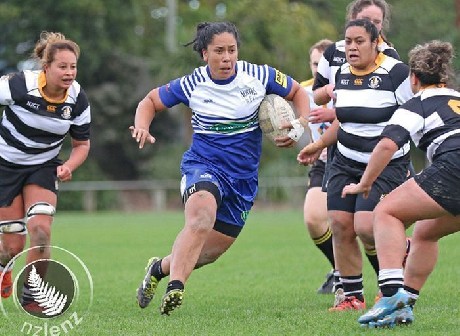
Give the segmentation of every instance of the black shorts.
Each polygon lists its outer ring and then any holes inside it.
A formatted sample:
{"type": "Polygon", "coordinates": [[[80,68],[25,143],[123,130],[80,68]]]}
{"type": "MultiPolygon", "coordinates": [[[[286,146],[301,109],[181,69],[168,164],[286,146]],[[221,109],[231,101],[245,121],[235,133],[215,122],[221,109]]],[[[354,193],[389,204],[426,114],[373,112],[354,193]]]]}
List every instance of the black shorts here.
{"type": "Polygon", "coordinates": [[[325,192],[327,191],[327,187],[329,176],[330,167],[333,160],[333,158],[337,149],[337,145],[335,143],[327,148],[327,159],[325,168],[325,172],[323,177],[322,186],[322,191],[325,192]]]}
{"type": "Polygon", "coordinates": [[[432,164],[414,177],[415,182],[435,201],[442,207],[451,214],[455,216],[460,215],[460,150],[456,150],[439,155],[432,164]]]}
{"type": "Polygon", "coordinates": [[[329,177],[327,189],[327,204],[328,210],[338,210],[353,213],[360,211],[373,211],[378,202],[387,194],[407,180],[407,174],[409,166],[409,155],[396,159],[392,160],[383,171],[373,184],[368,198],[364,199],[362,194],[354,195],[348,195],[344,198],[341,197],[342,190],[347,185],[351,183],[359,183],[367,164],[358,162],[345,157],[338,151],[336,151],[329,173],[329,177]]]}
{"type": "Polygon", "coordinates": [[[15,197],[22,193],[24,186],[28,184],[35,184],[40,186],[57,194],[58,191],[57,166],[62,163],[58,160],[54,160],[40,165],[25,166],[5,164],[5,162],[0,161],[0,207],[6,207],[11,205],[15,197]]]}
{"type": "Polygon", "coordinates": [[[309,180],[308,189],[315,187],[322,187],[326,164],[324,161],[318,160],[316,161],[315,161],[310,170],[308,174],[309,180]]]}

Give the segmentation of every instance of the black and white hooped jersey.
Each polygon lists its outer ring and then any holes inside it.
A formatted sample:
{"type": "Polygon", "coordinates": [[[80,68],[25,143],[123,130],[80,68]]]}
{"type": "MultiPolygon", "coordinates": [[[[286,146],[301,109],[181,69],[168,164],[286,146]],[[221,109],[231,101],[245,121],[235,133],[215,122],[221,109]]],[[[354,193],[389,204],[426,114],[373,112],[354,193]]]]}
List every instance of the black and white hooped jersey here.
{"type": "MultiPolygon", "coordinates": [[[[379,53],[374,69],[369,72],[361,72],[354,69],[346,62],[337,72],[335,88],[336,96],[336,115],[340,125],[337,136],[337,149],[346,157],[359,162],[367,163],[374,148],[380,139],[381,133],[398,107],[413,97],[409,79],[409,69],[407,65],[398,60],[379,53]]],[[[393,159],[401,157],[408,153],[410,149],[410,144],[408,140],[394,155],[393,159]]]]}
{"type": "Polygon", "coordinates": [[[0,105],[6,105],[0,123],[0,157],[8,162],[19,165],[34,165],[44,163],[58,156],[65,137],[69,133],[71,137],[77,140],[88,140],[90,132],[90,108],[87,97],[79,84],[75,80],[68,90],[66,97],[61,101],[54,101],[45,97],[42,89],[47,82],[43,71],[24,71],[4,76],[0,79],[0,105]]]}
{"type": "MultiPolygon", "coordinates": [[[[313,86],[313,91],[330,83],[335,85],[335,75],[338,69],[346,62],[345,45],[345,40],[341,40],[329,46],[325,51],[320,59],[317,70],[317,74],[313,86]]],[[[399,55],[396,50],[392,47],[380,37],[378,43],[378,50],[384,54],[399,60],[399,55]]]]}
{"type": "Polygon", "coordinates": [[[410,100],[401,106],[394,114],[382,133],[382,136],[390,138],[400,147],[411,137],[415,145],[427,154],[427,158],[431,162],[439,155],[446,152],[460,149],[460,93],[452,89],[440,86],[430,86],[421,90],[410,100]]]}
{"type": "Polygon", "coordinates": [[[267,65],[258,65],[249,63],[245,61],[238,61],[236,65],[236,75],[226,80],[212,80],[208,66],[197,67],[191,74],[175,79],[168,84],[160,87],[160,98],[165,106],[169,107],[182,103],[190,107],[192,111],[191,125],[194,130],[191,148],[183,155],[212,165],[229,175],[238,178],[243,178],[257,175],[261,152],[262,134],[259,126],[258,115],[259,105],[266,94],[274,93],[284,97],[288,95],[293,83],[290,77],[267,65]]]}

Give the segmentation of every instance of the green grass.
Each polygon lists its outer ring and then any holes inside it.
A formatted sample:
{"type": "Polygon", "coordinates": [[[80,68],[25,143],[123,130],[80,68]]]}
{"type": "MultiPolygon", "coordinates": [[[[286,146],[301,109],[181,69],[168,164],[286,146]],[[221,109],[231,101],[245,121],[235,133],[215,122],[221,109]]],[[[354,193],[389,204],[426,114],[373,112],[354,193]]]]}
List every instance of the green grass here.
{"type": "MultiPolygon", "coordinates": [[[[150,256],[167,254],[183,222],[183,213],[175,212],[135,214],[131,213],[58,213],[53,224],[53,244],[71,251],[83,260],[91,272],[94,283],[94,301],[81,323],[68,333],[62,332],[58,335],[271,335],[403,335],[458,335],[459,321],[458,289],[460,249],[460,234],[447,237],[441,242],[440,257],[437,267],[424,288],[416,308],[416,321],[412,326],[385,330],[362,330],[356,322],[359,312],[331,313],[327,311],[333,300],[333,295],[317,295],[316,291],[330,267],[308,237],[303,224],[300,210],[263,211],[255,209],[251,213],[246,226],[233,246],[217,262],[194,272],[188,281],[183,306],[168,317],[159,315],[159,300],[165,289],[166,281],[160,282],[159,293],[144,311],[136,306],[135,291],[144,274],[144,266],[150,256]]],[[[22,313],[6,321],[0,319],[0,335],[21,335],[22,313]]],[[[370,306],[376,293],[376,278],[369,264],[365,262],[364,275],[366,299],[370,306]]],[[[60,320],[46,320],[49,326],[60,323],[60,320]]],[[[12,305],[12,300],[3,301],[5,306],[12,305]]],[[[36,319],[37,323],[43,325],[43,320],[36,319]]],[[[53,335],[42,332],[36,335],[53,335]]]]}

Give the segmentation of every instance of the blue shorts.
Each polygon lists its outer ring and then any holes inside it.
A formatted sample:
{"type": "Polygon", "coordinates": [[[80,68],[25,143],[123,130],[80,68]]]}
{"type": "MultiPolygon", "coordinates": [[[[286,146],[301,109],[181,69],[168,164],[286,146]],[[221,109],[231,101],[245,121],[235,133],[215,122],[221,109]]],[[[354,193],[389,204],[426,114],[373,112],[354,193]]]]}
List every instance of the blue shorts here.
{"type": "Polygon", "coordinates": [[[435,201],[442,207],[451,214],[455,216],[460,215],[460,150],[447,152],[436,157],[432,164],[414,177],[415,182],[435,201]]]}
{"type": "Polygon", "coordinates": [[[224,174],[216,169],[215,167],[197,160],[187,158],[182,161],[181,168],[182,173],[181,188],[181,194],[185,205],[185,203],[190,195],[199,190],[206,190],[212,193],[216,199],[218,207],[216,217],[215,230],[232,237],[236,238],[242,229],[247,219],[249,213],[253,205],[258,189],[258,182],[257,175],[251,178],[241,179],[237,179],[224,174]]]}

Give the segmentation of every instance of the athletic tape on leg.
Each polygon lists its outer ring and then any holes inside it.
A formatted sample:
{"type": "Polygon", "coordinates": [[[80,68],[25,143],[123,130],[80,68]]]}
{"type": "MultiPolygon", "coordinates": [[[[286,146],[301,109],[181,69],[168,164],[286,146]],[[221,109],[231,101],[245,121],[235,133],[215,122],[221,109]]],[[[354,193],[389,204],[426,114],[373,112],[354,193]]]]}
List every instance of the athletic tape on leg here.
{"type": "Polygon", "coordinates": [[[24,221],[20,220],[11,220],[7,221],[1,221],[0,224],[0,233],[19,233],[24,232],[26,231],[26,227],[24,221]]]}
{"type": "Polygon", "coordinates": [[[56,210],[54,206],[48,203],[44,202],[37,202],[30,206],[26,214],[27,218],[29,218],[35,215],[45,215],[54,216],[56,210]]]}

